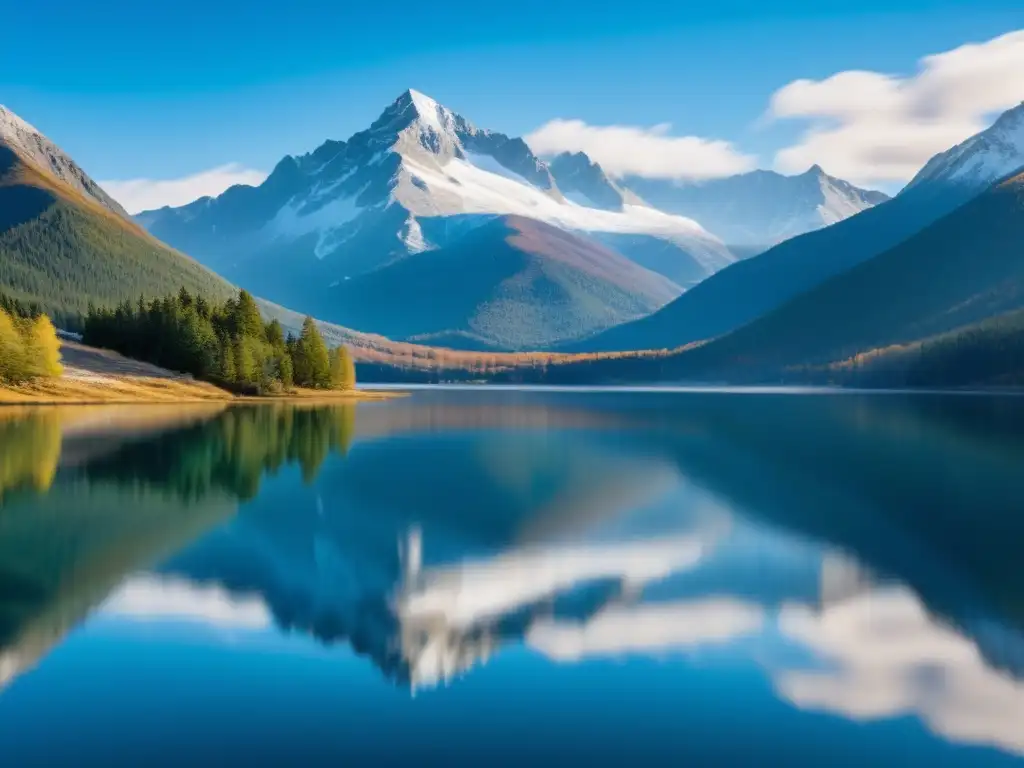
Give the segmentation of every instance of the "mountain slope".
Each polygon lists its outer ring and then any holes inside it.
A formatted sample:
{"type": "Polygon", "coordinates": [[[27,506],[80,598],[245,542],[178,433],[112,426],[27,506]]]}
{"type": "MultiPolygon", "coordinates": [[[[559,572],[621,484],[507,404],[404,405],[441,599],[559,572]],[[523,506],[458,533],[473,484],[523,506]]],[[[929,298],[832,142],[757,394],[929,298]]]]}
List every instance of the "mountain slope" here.
{"type": "Polygon", "coordinates": [[[356,328],[371,328],[391,338],[463,348],[537,349],[560,339],[577,337],[649,312],[675,297],[677,290],[670,281],[589,240],[532,219],[505,216],[477,228],[449,247],[415,254],[376,271],[340,283],[331,294],[342,324],[356,328]]]}
{"type": "Polygon", "coordinates": [[[628,178],[623,183],[653,205],[664,211],[694,218],[724,241],[735,253],[750,254],[759,252],[787,239],[834,224],[889,199],[884,193],[862,189],[825,173],[818,165],[797,176],[785,176],[772,171],[761,170],[721,179],[685,184],[669,180],[628,178]]]}
{"type": "Polygon", "coordinates": [[[260,188],[235,187],[217,198],[202,199],[182,208],[146,212],[137,218],[155,235],[189,252],[220,273],[272,301],[302,308],[328,304],[327,285],[373,272],[414,254],[445,248],[496,217],[511,215],[533,219],[569,232],[583,233],[654,267],[683,287],[734,261],[728,250],[694,221],[654,210],[626,195],[618,207],[605,200],[585,206],[566,198],[548,165],[535,156],[523,140],[474,127],[469,121],[414,90],[405,92],[367,129],[344,141],[329,141],[305,156],[284,158],[260,188]],[[659,249],[657,258],[645,256],[652,244],[659,249]]]}
{"type": "Polygon", "coordinates": [[[24,137],[24,122],[17,121],[18,133],[8,133],[7,127],[15,123],[10,113],[4,109],[6,124],[0,124],[0,207],[0,288],[17,298],[38,302],[43,309],[58,315],[83,312],[90,301],[106,304],[137,299],[140,294],[156,295],[176,292],[181,286],[213,296],[227,295],[231,286],[194,261],[160,243],[120,212],[120,207],[113,203],[77,165],[39,134],[31,142],[24,137]],[[47,147],[47,167],[37,165],[37,155],[26,152],[24,146],[47,147]]]}
{"type": "MultiPolygon", "coordinates": [[[[612,329],[575,347],[587,350],[603,350],[675,347],[727,333],[778,307],[794,297],[886,250],[973,198],[999,178],[1002,167],[1024,166],[1024,137],[1017,139],[1019,121],[1024,120],[1024,104],[1006,113],[972,142],[966,142],[982,153],[996,143],[1002,148],[1001,164],[986,165],[968,179],[939,172],[934,167],[928,178],[918,178],[896,197],[827,228],[790,239],[756,257],[735,264],[707,279],[650,317],[612,329]]],[[[959,155],[958,167],[974,166],[968,154],[959,155]]]]}
{"type": "Polygon", "coordinates": [[[680,355],[666,365],[666,375],[727,376],[730,380],[774,376],[791,368],[827,365],[873,349],[916,341],[1002,314],[1024,306],[1024,173],[1000,184],[895,247],[808,292],[745,327],[708,344],[680,355]]]}

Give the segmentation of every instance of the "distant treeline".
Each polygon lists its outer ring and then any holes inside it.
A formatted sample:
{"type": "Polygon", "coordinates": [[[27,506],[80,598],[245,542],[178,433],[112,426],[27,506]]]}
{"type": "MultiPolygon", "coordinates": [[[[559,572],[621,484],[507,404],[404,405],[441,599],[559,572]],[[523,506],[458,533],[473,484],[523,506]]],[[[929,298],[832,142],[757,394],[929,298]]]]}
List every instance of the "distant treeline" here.
{"type": "Polygon", "coordinates": [[[787,381],[873,388],[988,388],[1019,387],[1024,385],[1024,310],[1015,310],[918,342],[868,350],[830,366],[802,367],[789,372],[787,381]]]}
{"type": "Polygon", "coordinates": [[[918,356],[910,367],[907,377],[909,386],[1024,386],[1024,311],[1016,311],[986,321],[958,332],[947,334],[922,344],[918,356]]]}
{"type": "Polygon", "coordinates": [[[50,378],[59,376],[62,370],[60,363],[59,342],[53,325],[47,316],[39,314],[35,316],[14,306],[14,313],[0,307],[0,383],[19,384],[40,378],[50,378]]]}
{"type": "Polygon", "coordinates": [[[177,295],[146,301],[141,297],[135,305],[125,301],[114,309],[89,308],[84,324],[83,341],[87,344],[116,351],[129,357],[194,376],[240,393],[267,394],[290,390],[294,386],[316,389],[349,389],[355,387],[355,368],[350,355],[343,345],[329,350],[312,317],[306,318],[299,336],[286,335],[277,319],[265,324],[253,297],[244,290],[234,297],[218,305],[201,296],[193,296],[183,287],[177,295]]]}

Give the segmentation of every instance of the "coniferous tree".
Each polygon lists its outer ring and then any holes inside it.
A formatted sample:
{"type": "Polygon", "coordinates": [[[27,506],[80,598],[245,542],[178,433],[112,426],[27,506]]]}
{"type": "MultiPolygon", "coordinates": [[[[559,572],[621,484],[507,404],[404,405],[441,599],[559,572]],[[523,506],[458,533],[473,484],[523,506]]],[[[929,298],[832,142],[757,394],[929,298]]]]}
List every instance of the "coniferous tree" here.
{"type": "Polygon", "coordinates": [[[257,363],[251,346],[245,336],[237,335],[232,341],[236,381],[243,386],[251,386],[257,384],[257,363]]]}
{"type": "Polygon", "coordinates": [[[222,333],[218,338],[217,348],[218,366],[218,370],[217,375],[221,383],[229,385],[237,383],[237,375],[234,352],[230,337],[226,333],[222,333]]]}
{"type": "Polygon", "coordinates": [[[294,374],[292,358],[286,351],[277,356],[278,372],[280,380],[284,389],[289,391],[294,385],[294,374]]]}
{"type": "Polygon", "coordinates": [[[240,290],[235,306],[235,332],[242,336],[257,338],[265,335],[265,329],[259,311],[253,296],[244,290],[240,290]]]}
{"type": "Polygon", "coordinates": [[[282,324],[274,318],[266,327],[265,333],[267,342],[277,351],[283,351],[285,347],[285,339],[282,324]]]}
{"type": "Polygon", "coordinates": [[[322,389],[354,387],[354,366],[346,349],[331,353],[313,319],[306,318],[299,337],[287,334],[279,321],[262,322],[254,299],[244,291],[220,304],[213,304],[183,288],[174,295],[148,301],[142,297],[134,304],[124,302],[113,310],[91,306],[83,324],[86,343],[115,350],[129,356],[212,381],[233,390],[249,393],[277,392],[297,386],[322,389]]]}
{"type": "Polygon", "coordinates": [[[328,349],[313,319],[307,315],[304,321],[300,336],[295,345],[293,356],[295,382],[300,386],[311,388],[328,389],[331,385],[331,365],[328,349]]]}

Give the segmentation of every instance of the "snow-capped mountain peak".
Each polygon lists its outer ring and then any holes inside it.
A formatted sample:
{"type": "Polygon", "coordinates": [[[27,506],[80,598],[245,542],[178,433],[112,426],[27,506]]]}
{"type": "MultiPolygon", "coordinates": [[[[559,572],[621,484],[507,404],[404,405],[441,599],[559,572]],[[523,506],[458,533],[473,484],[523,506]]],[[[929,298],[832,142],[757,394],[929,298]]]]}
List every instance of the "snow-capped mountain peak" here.
{"type": "MultiPolygon", "coordinates": [[[[344,141],[330,140],[306,155],[282,160],[261,187],[234,188],[205,204],[140,214],[139,219],[154,234],[196,256],[238,283],[256,286],[238,260],[238,252],[272,260],[260,254],[285,254],[291,269],[303,269],[328,285],[367,275],[420,252],[449,248],[498,217],[520,217],[550,225],[576,235],[575,246],[609,249],[668,280],[679,291],[735,261],[731,251],[692,219],[655,210],[609,180],[601,169],[584,157],[576,161],[585,172],[570,183],[577,196],[567,200],[549,164],[532,151],[523,139],[476,127],[466,118],[419,91],[407,90],[390,103],[368,127],[344,141]],[[602,199],[594,188],[602,186],[609,199],[602,199]]],[[[274,294],[274,285],[258,288],[267,298],[297,307],[308,288],[304,278],[286,292],[274,294]]]]}
{"type": "Polygon", "coordinates": [[[452,122],[452,113],[438,104],[435,100],[416,90],[410,89],[403,94],[403,98],[407,98],[419,117],[429,126],[440,132],[445,130],[445,122],[450,126],[452,122]]]}
{"type": "Polygon", "coordinates": [[[42,136],[40,131],[0,103],[0,137],[11,142],[31,136],[42,136]]]}
{"type": "Polygon", "coordinates": [[[980,190],[1024,167],[1024,102],[1003,113],[991,126],[948,150],[933,157],[907,185],[903,192],[927,184],[945,184],[972,190],[980,190]]]}
{"type": "MultiPolygon", "coordinates": [[[[387,217],[395,237],[377,260],[361,255],[350,270],[357,274],[402,256],[401,251],[414,252],[442,246],[453,237],[498,215],[521,215],[577,232],[616,235],[643,235],[689,245],[709,274],[734,260],[724,246],[692,220],[646,208],[636,196],[617,187],[583,154],[573,162],[589,171],[593,187],[602,186],[616,201],[603,200],[592,189],[572,201],[566,200],[548,164],[536,156],[522,139],[475,127],[470,121],[423,93],[410,89],[399,95],[368,128],[344,142],[329,141],[310,154],[279,165],[261,188],[276,187],[277,212],[264,227],[264,235],[276,239],[318,235],[315,252],[320,259],[339,254],[374,222],[387,217]]],[[[159,230],[150,213],[140,219],[159,230]]]]}
{"type": "Polygon", "coordinates": [[[100,188],[73,160],[39,130],[2,105],[0,105],[0,145],[6,146],[24,161],[30,163],[40,170],[53,176],[117,214],[129,218],[123,208],[100,188]]]}

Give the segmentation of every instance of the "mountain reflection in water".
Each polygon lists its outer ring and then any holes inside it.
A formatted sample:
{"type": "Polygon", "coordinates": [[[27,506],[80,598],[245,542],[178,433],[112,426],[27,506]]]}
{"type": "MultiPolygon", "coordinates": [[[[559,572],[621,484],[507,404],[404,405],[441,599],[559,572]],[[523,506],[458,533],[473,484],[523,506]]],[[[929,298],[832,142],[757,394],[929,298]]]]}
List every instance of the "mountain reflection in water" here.
{"type": "Polygon", "coordinates": [[[259,406],[177,413],[127,428],[108,416],[93,422],[57,409],[10,412],[0,423],[0,657],[0,703],[35,684],[31,670],[91,621],[204,624],[247,634],[278,633],[358,654],[394,684],[414,692],[445,686],[518,648],[558,668],[643,658],[754,667],[786,707],[866,724],[913,720],[937,743],[984,748],[963,759],[1024,756],[1024,580],[1017,562],[1024,537],[1024,400],[1008,397],[809,395],[702,393],[556,393],[427,391],[402,400],[337,407],[259,406]]]}

